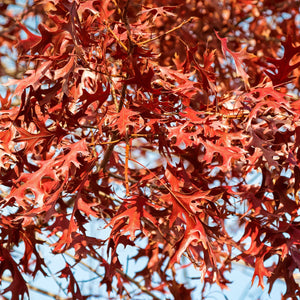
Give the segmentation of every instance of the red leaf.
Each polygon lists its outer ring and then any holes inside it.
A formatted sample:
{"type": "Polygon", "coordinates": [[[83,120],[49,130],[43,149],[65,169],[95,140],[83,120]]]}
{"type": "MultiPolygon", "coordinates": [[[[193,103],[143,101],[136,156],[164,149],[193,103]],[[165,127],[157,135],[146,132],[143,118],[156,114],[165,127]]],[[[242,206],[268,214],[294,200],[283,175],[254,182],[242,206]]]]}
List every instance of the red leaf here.
{"type": "Polygon", "coordinates": [[[47,188],[43,184],[43,178],[47,177],[52,179],[51,189],[57,185],[58,178],[54,170],[54,162],[51,158],[50,160],[38,162],[40,166],[40,169],[32,174],[28,173],[22,173],[16,182],[16,187],[14,187],[8,197],[8,201],[13,198],[14,198],[19,205],[25,208],[31,205],[36,205],[43,206],[45,199],[48,195],[49,191],[49,187],[47,188]]]}
{"type": "Polygon", "coordinates": [[[51,141],[56,137],[56,133],[57,132],[48,130],[42,122],[36,121],[35,126],[39,129],[39,133],[32,133],[22,128],[18,127],[16,128],[19,134],[19,136],[13,140],[16,142],[26,142],[25,151],[25,153],[31,152],[35,152],[34,148],[40,144],[44,142],[46,142],[47,150],[51,141]]]}
{"type": "Polygon", "coordinates": [[[267,269],[264,265],[264,255],[263,255],[258,258],[256,258],[255,267],[254,273],[252,279],[252,286],[254,282],[256,275],[259,279],[258,286],[260,286],[263,290],[264,288],[264,277],[271,277],[269,276],[273,273],[271,271],[267,269]]]}
{"type": "Polygon", "coordinates": [[[22,240],[24,241],[25,249],[24,254],[20,261],[20,265],[22,265],[25,273],[30,274],[34,277],[35,277],[38,271],[41,271],[45,277],[47,275],[45,271],[42,269],[42,266],[46,266],[37,249],[36,250],[36,246],[37,244],[41,244],[44,242],[40,240],[37,240],[35,236],[36,232],[31,228],[30,227],[25,230],[20,231],[20,235],[22,240]],[[33,262],[36,262],[35,263],[35,267],[33,271],[30,270],[29,266],[33,264],[33,262]],[[34,255],[34,261],[33,260],[33,253],[34,255]]]}
{"type": "Polygon", "coordinates": [[[141,224],[142,218],[146,218],[154,224],[158,223],[156,220],[144,207],[147,203],[147,199],[143,197],[133,197],[135,198],[126,199],[126,202],[123,203],[115,217],[111,219],[110,223],[107,226],[111,225],[116,226],[116,224],[121,224],[122,232],[123,230],[123,235],[128,232],[129,232],[131,239],[135,240],[136,237],[135,232],[138,230],[142,230],[141,224]]]}
{"type": "Polygon", "coordinates": [[[64,78],[68,79],[69,73],[73,71],[75,67],[75,56],[73,55],[71,55],[68,60],[67,62],[62,68],[54,70],[53,73],[54,73],[53,80],[57,80],[60,78],[64,78]]]}
{"type": "Polygon", "coordinates": [[[74,209],[70,220],[67,219],[65,215],[60,214],[59,216],[57,213],[54,223],[50,226],[48,226],[48,231],[49,229],[51,233],[49,236],[53,235],[57,232],[62,232],[62,234],[57,242],[53,244],[54,248],[52,253],[60,253],[66,250],[72,242],[75,234],[78,228],[78,227],[74,219],[74,209]]]}
{"type": "Polygon", "coordinates": [[[12,279],[12,283],[6,288],[2,291],[2,294],[4,294],[11,291],[12,295],[11,300],[19,300],[21,295],[21,300],[23,300],[26,293],[29,298],[29,294],[28,289],[26,283],[21,274],[18,268],[17,264],[13,259],[8,251],[1,245],[0,246],[0,278],[2,278],[4,271],[9,270],[11,274],[12,279]]]}
{"type": "Polygon", "coordinates": [[[77,209],[81,210],[83,212],[88,216],[91,215],[97,218],[98,216],[98,214],[91,208],[94,206],[99,205],[96,203],[88,203],[83,200],[82,197],[79,197],[77,201],[76,200],[77,209]]]}
{"type": "Polygon", "coordinates": [[[41,38],[41,36],[36,35],[30,32],[22,23],[18,23],[19,26],[24,30],[28,37],[27,39],[19,41],[17,45],[17,47],[19,50],[21,54],[23,54],[27,52],[33,47],[40,42],[41,38]]]}
{"type": "Polygon", "coordinates": [[[61,273],[59,277],[68,279],[69,281],[68,288],[68,292],[72,294],[72,299],[75,300],[84,300],[88,298],[88,296],[83,296],[81,293],[79,285],[76,280],[71,270],[71,267],[67,262],[65,268],[60,271],[60,273],[61,273]]]}
{"type": "Polygon", "coordinates": [[[2,95],[0,95],[1,111],[5,110],[6,109],[10,109],[11,105],[11,100],[10,98],[11,94],[9,90],[7,90],[6,93],[5,97],[2,97],[2,95]]]}
{"type": "Polygon", "coordinates": [[[136,127],[137,123],[136,121],[131,121],[130,119],[134,116],[138,115],[138,113],[126,108],[127,107],[123,107],[119,114],[114,115],[118,118],[112,123],[118,126],[117,127],[121,135],[125,135],[127,128],[129,128],[130,125],[134,127],[136,127]]]}
{"type": "Polygon", "coordinates": [[[87,156],[90,154],[87,147],[86,141],[85,139],[81,139],[81,140],[77,142],[64,147],[65,150],[69,150],[70,151],[66,154],[60,156],[56,158],[56,163],[60,168],[59,167],[59,171],[66,179],[70,176],[74,175],[74,167],[78,169],[81,165],[81,164],[78,160],[78,156],[87,156]]]}
{"type": "Polygon", "coordinates": [[[189,221],[187,225],[187,230],[185,230],[185,233],[182,239],[176,249],[176,251],[170,261],[170,266],[174,265],[175,263],[179,263],[182,255],[191,244],[194,243],[198,244],[199,242],[202,246],[204,250],[209,248],[207,237],[203,226],[200,221],[196,218],[195,217],[195,222],[192,220],[189,221]]]}
{"type": "Polygon", "coordinates": [[[249,82],[248,77],[249,79],[249,75],[244,71],[243,66],[243,60],[247,59],[251,59],[255,55],[248,53],[247,54],[246,48],[244,48],[240,51],[238,52],[234,52],[228,49],[227,44],[227,38],[220,38],[220,37],[216,31],[215,32],[215,33],[217,37],[221,42],[223,55],[226,56],[226,52],[227,52],[231,55],[235,62],[237,75],[241,76],[247,88],[250,88],[249,82]]]}
{"type": "Polygon", "coordinates": [[[17,80],[19,79],[12,79],[10,80],[5,84],[6,86],[11,85],[17,84],[17,86],[14,92],[14,95],[19,96],[20,96],[27,87],[32,86],[34,90],[38,90],[36,89],[41,85],[41,81],[42,77],[44,77],[46,73],[49,69],[52,63],[52,61],[48,61],[41,63],[41,65],[35,70],[30,70],[25,73],[25,74],[30,76],[23,79],[17,80]]]}
{"type": "Polygon", "coordinates": [[[290,61],[292,60],[294,56],[300,53],[300,46],[295,47],[292,43],[292,37],[288,36],[286,41],[282,43],[285,49],[284,55],[281,59],[267,58],[267,61],[273,65],[273,67],[269,67],[269,70],[265,70],[265,73],[270,77],[272,81],[274,86],[288,82],[291,78],[289,78],[289,76],[293,70],[299,67],[300,63],[299,59],[292,65],[290,65],[290,61]]]}
{"type": "Polygon", "coordinates": [[[235,146],[229,147],[219,146],[207,140],[208,141],[201,141],[204,146],[206,150],[206,152],[203,158],[203,160],[207,162],[207,163],[211,163],[214,155],[214,153],[218,153],[222,156],[223,160],[222,164],[217,166],[224,172],[230,170],[232,165],[232,161],[236,160],[240,160],[244,158],[245,152],[245,150],[235,146]]]}
{"type": "Polygon", "coordinates": [[[141,10],[138,14],[138,15],[142,14],[151,15],[153,16],[153,22],[155,21],[157,17],[162,16],[169,16],[173,17],[177,16],[169,11],[176,9],[176,6],[169,6],[155,7],[151,7],[143,6],[143,10],[141,10]]]}
{"type": "Polygon", "coordinates": [[[101,16],[101,20],[108,20],[109,17],[114,13],[114,9],[110,9],[109,11],[110,5],[110,0],[104,0],[100,2],[97,0],[88,0],[84,2],[82,2],[80,3],[77,11],[79,16],[82,17],[82,14],[87,10],[91,12],[95,15],[98,14],[101,16]]]}
{"type": "Polygon", "coordinates": [[[155,92],[157,91],[153,89],[151,84],[154,74],[154,72],[152,68],[148,68],[148,70],[145,70],[142,72],[141,73],[142,65],[134,64],[134,76],[124,81],[128,84],[135,84],[139,87],[141,87],[144,89],[149,92],[155,92]]]}

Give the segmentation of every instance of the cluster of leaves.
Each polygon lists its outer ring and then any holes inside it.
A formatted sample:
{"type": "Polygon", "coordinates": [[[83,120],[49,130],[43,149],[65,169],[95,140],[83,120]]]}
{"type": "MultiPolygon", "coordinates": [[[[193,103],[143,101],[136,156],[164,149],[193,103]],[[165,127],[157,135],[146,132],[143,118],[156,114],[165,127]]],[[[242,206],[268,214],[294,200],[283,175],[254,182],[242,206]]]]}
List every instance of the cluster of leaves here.
{"type": "MultiPolygon", "coordinates": [[[[300,296],[300,289],[293,276],[300,267],[300,221],[299,216],[300,158],[299,81],[299,24],[295,23],[299,12],[299,1],[266,1],[238,0],[234,1],[78,0],[37,0],[23,8],[20,14],[15,15],[14,1],[4,1],[0,6],[2,19],[0,40],[3,60],[4,54],[17,51],[17,59],[6,86],[13,86],[13,92],[1,97],[0,134],[0,275],[10,272],[13,281],[3,292],[12,292],[12,300],[29,292],[22,274],[36,275],[39,271],[46,275],[45,263],[37,247],[51,236],[57,239],[48,245],[57,256],[73,249],[77,263],[91,255],[105,270],[101,281],[110,293],[115,279],[117,294],[131,298],[125,286],[131,284],[140,287],[137,281],[126,274],[119,258],[118,245],[133,246],[138,250],[134,260],[145,257],[149,260],[144,268],[135,275],[145,281],[140,293],[172,293],[175,299],[190,298],[192,292],[176,280],[176,268],[184,255],[202,273],[205,285],[215,283],[224,288],[229,282],[226,276],[233,261],[241,261],[254,268],[253,281],[257,276],[262,287],[266,276],[271,288],[276,279],[284,278],[287,288],[284,298],[300,296]],[[109,238],[103,240],[89,235],[84,225],[98,220],[103,229],[110,228],[109,238]],[[236,218],[243,236],[238,240],[227,230],[226,221],[236,218]],[[19,263],[13,258],[14,249],[24,243],[24,253],[19,263]],[[36,33],[29,26],[33,16],[39,22],[36,33]],[[260,180],[251,185],[250,176],[257,176],[260,180]],[[160,279],[159,284],[153,284],[153,276],[160,279]],[[270,267],[266,263],[268,258],[274,263],[270,267]],[[27,68],[20,79],[21,68],[27,68]]],[[[69,291],[74,299],[84,299],[70,265],[61,270],[61,277],[69,279],[69,291]]]]}

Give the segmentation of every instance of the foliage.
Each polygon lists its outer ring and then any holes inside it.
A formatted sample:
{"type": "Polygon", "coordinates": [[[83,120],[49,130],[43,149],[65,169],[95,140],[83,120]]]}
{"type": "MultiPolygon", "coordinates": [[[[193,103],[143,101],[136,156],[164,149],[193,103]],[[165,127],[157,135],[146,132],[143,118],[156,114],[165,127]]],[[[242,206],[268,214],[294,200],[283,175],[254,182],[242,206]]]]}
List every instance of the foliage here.
{"type": "MultiPolygon", "coordinates": [[[[300,297],[300,289],[293,276],[300,268],[300,221],[299,217],[300,149],[299,51],[299,0],[272,1],[232,0],[228,1],[80,0],[37,0],[17,10],[15,0],[0,3],[1,25],[1,52],[2,78],[9,75],[7,94],[1,98],[0,132],[1,208],[0,227],[0,275],[10,274],[12,282],[2,293],[12,291],[12,300],[29,293],[23,275],[47,274],[46,265],[37,247],[52,236],[56,239],[48,245],[56,256],[72,250],[77,263],[91,255],[105,271],[100,283],[110,292],[114,288],[123,298],[131,298],[127,290],[128,285],[136,285],[142,294],[172,296],[176,299],[191,299],[191,291],[177,280],[176,270],[184,255],[203,274],[204,286],[215,283],[224,289],[229,282],[232,261],[241,261],[254,268],[253,280],[258,277],[260,287],[264,285],[263,279],[267,278],[271,290],[276,279],[284,278],[287,289],[283,299],[300,297]],[[120,261],[117,249],[119,245],[136,247],[135,261],[147,257],[147,265],[133,277],[129,277],[120,261]],[[236,220],[242,234],[239,240],[226,226],[228,220],[236,220]],[[92,222],[100,229],[97,237],[89,236],[86,226],[92,222]],[[15,257],[16,248],[24,252],[19,262],[15,257]],[[101,232],[111,228],[106,239],[101,232]],[[143,286],[137,282],[143,278],[143,286]],[[7,56],[14,58],[8,63],[7,56]],[[270,258],[272,265],[265,263],[270,258]]],[[[66,264],[60,272],[60,277],[69,279],[68,291],[74,299],[87,299],[80,290],[72,265],[66,264]]]]}

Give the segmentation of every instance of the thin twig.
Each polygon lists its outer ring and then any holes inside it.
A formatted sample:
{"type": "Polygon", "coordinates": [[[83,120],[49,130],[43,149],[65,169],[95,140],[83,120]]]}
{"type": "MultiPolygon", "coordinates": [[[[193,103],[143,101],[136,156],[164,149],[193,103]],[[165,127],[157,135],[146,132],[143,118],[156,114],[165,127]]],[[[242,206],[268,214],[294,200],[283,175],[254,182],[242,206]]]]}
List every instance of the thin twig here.
{"type": "Polygon", "coordinates": [[[117,0],[112,0],[112,1],[116,7],[119,15],[121,16],[122,13],[120,7],[119,7],[117,2],[115,1],[117,0]]]}
{"type": "Polygon", "coordinates": [[[124,84],[122,88],[120,101],[119,104],[118,108],[118,112],[120,112],[124,104],[124,102],[126,94],[127,84],[124,84]]]}
{"type": "Polygon", "coordinates": [[[105,24],[108,30],[114,37],[119,45],[120,45],[127,53],[128,49],[126,46],[117,36],[109,26],[108,24],[105,24]]]}
{"type": "MultiPolygon", "coordinates": [[[[104,170],[112,154],[114,148],[116,144],[112,142],[108,147],[105,152],[98,171],[103,170],[104,170]]],[[[131,32],[127,30],[128,34],[128,38],[130,43],[130,49],[127,48],[118,38],[110,28],[111,27],[107,26],[108,30],[113,34],[119,44],[128,52],[129,55],[132,50],[132,44],[130,33],[131,32]]],[[[120,101],[117,110],[118,114],[121,111],[124,104],[126,93],[127,85],[125,82],[122,88],[120,101]]],[[[112,136],[111,140],[114,141],[117,139],[117,134],[115,131],[112,136]]],[[[128,0],[127,5],[128,5],[129,0],[128,0]]],[[[122,16],[125,17],[126,19],[126,16],[122,16]]],[[[129,26],[129,24],[126,25],[129,26]]]]}
{"type": "MultiPolygon", "coordinates": [[[[62,286],[60,282],[58,280],[54,275],[50,268],[46,263],[45,266],[49,272],[52,278],[58,286],[61,291],[63,291],[63,292],[67,297],[67,292],[65,290],[62,286]]],[[[38,246],[39,251],[39,255],[43,258],[42,252],[38,246]]]]}
{"type": "MultiPolygon", "coordinates": [[[[121,270],[120,269],[116,269],[117,274],[118,273],[129,281],[134,284],[142,291],[148,295],[152,297],[156,300],[160,300],[160,298],[156,297],[154,294],[149,291],[148,291],[146,287],[141,285],[140,283],[132,278],[121,270]]],[[[92,272],[102,279],[105,277],[96,271],[98,270],[96,270],[89,265],[82,261],[79,261],[78,263],[89,269],[92,272]]],[[[77,261],[75,257],[76,256],[74,256],[66,251],[62,254],[64,254],[77,261]]],[[[92,254],[86,254],[90,257],[94,259],[97,259],[91,255],[92,254]]],[[[51,243],[46,241],[47,244],[51,246],[51,243]]],[[[115,288],[113,286],[112,288],[117,292],[115,288]]],[[[57,237],[60,237],[58,236],[60,235],[56,234],[57,237]]]]}
{"type": "MultiPolygon", "coordinates": [[[[116,269],[116,272],[123,276],[125,278],[129,281],[136,285],[139,289],[148,295],[152,297],[156,300],[160,300],[159,298],[149,291],[148,291],[146,287],[141,285],[141,284],[132,278],[121,270],[120,269],[116,269]]],[[[92,272],[102,279],[105,277],[96,271],[98,270],[96,270],[89,265],[84,262],[80,261],[78,263],[89,269],[92,272]]],[[[67,252],[65,252],[63,253],[76,261],[76,257],[71,254],[67,252]]],[[[95,259],[94,257],[89,254],[87,255],[94,259],[95,259]]],[[[113,286],[112,288],[117,292],[117,291],[113,286]]],[[[51,244],[47,242],[47,244],[51,244]]],[[[58,237],[60,236],[58,235],[57,235],[58,237]]]]}
{"type": "Polygon", "coordinates": [[[183,21],[182,23],[175,27],[158,36],[155,37],[147,40],[145,41],[139,42],[138,45],[140,45],[140,46],[148,43],[158,39],[177,30],[181,28],[184,25],[190,22],[194,19],[194,17],[190,17],[189,19],[183,21]]]}
{"type": "MultiPolygon", "coordinates": [[[[62,253],[62,255],[66,255],[74,260],[79,264],[85,267],[95,274],[100,278],[103,279],[104,277],[103,275],[99,273],[96,269],[93,268],[89,265],[82,261],[77,261],[76,257],[73,255],[66,251],[62,253]]],[[[46,244],[50,246],[52,246],[51,242],[45,241],[46,244]]],[[[60,236],[57,232],[55,235],[59,238],[60,238],[60,236]]],[[[116,292],[118,291],[113,287],[112,287],[115,291],[116,292]]],[[[96,259],[90,255],[87,256],[89,256],[94,259],[96,259]]]]}
{"type": "Polygon", "coordinates": [[[150,296],[154,299],[156,300],[160,300],[161,299],[157,297],[152,293],[148,290],[147,289],[146,287],[141,285],[138,281],[135,280],[119,269],[116,269],[116,272],[123,276],[125,278],[129,281],[136,285],[138,288],[146,294],[150,296]]]}
{"type": "MultiPolygon", "coordinates": [[[[164,186],[159,186],[151,183],[147,183],[146,186],[150,188],[150,187],[154,189],[166,191],[168,189],[164,186]]],[[[125,181],[125,177],[124,177],[120,175],[115,174],[111,172],[108,172],[108,173],[110,176],[115,178],[121,181],[125,181]]],[[[129,182],[134,184],[139,182],[141,181],[134,180],[136,179],[128,178],[128,180],[129,182]]]]}
{"type": "Polygon", "coordinates": [[[116,198],[101,191],[98,191],[98,195],[102,196],[103,197],[107,198],[120,204],[123,202],[121,201],[116,198]]]}
{"type": "Polygon", "coordinates": [[[110,85],[111,93],[116,109],[117,111],[118,107],[118,103],[115,90],[113,82],[110,76],[108,76],[108,80],[110,85]]]}
{"type": "MultiPolygon", "coordinates": [[[[57,300],[67,300],[71,298],[65,298],[58,295],[42,289],[36,287],[32,285],[27,283],[27,287],[31,290],[32,290],[47,296],[52,297],[57,300]]],[[[14,280],[10,277],[3,276],[2,279],[3,280],[7,282],[11,282],[14,280]]]]}
{"type": "MultiPolygon", "coordinates": [[[[112,153],[115,146],[115,143],[110,143],[107,149],[105,150],[104,155],[99,167],[99,171],[104,170],[105,170],[105,168],[110,158],[112,153]]],[[[117,135],[115,132],[112,137],[112,141],[116,140],[117,135]]]]}

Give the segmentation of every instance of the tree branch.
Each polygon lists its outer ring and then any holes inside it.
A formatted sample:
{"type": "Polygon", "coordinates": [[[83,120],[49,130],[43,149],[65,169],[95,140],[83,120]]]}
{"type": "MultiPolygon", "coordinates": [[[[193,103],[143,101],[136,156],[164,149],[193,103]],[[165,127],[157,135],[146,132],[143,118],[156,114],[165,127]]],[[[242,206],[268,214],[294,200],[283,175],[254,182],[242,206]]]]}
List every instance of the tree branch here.
{"type": "MultiPolygon", "coordinates": [[[[52,297],[57,300],[67,300],[71,298],[65,298],[58,295],[42,289],[36,287],[32,285],[27,283],[27,286],[30,290],[35,291],[42,294],[47,296],[52,297]]],[[[7,282],[11,282],[14,280],[10,277],[3,276],[2,279],[3,280],[7,282]]]]}

